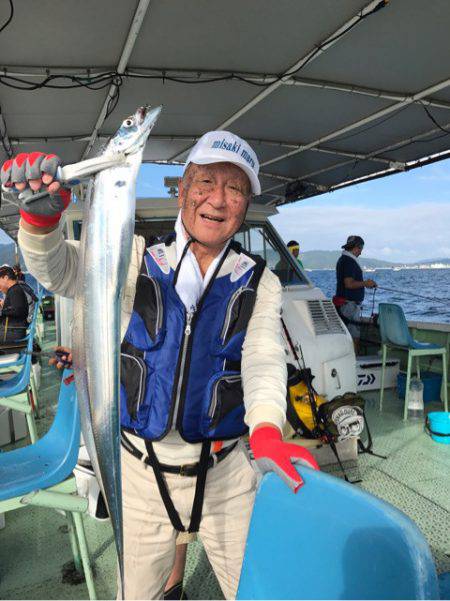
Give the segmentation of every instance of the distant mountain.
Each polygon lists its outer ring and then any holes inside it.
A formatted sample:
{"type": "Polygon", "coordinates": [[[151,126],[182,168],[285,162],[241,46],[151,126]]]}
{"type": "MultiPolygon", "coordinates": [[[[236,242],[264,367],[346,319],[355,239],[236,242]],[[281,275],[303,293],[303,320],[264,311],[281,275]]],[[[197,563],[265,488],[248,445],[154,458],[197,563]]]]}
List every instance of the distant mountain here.
{"type": "MultiPolygon", "coordinates": [[[[305,268],[308,269],[334,269],[337,261],[341,254],[341,251],[312,250],[301,253],[301,259],[305,268]]],[[[361,256],[359,260],[360,264],[363,269],[384,268],[399,266],[401,264],[361,256]]]]}
{"type": "MultiPolygon", "coordinates": [[[[441,258],[421,260],[413,263],[397,263],[365,257],[362,255],[359,259],[359,263],[363,269],[376,269],[397,268],[406,269],[429,268],[450,268],[450,258],[441,258]]],[[[342,251],[313,250],[301,253],[301,257],[303,264],[306,269],[334,269],[337,261],[342,251]]]]}
{"type": "Polygon", "coordinates": [[[436,264],[445,265],[450,265],[450,258],[446,257],[448,258],[441,258],[431,259],[420,261],[414,264],[416,264],[421,266],[438,265],[436,264]]]}

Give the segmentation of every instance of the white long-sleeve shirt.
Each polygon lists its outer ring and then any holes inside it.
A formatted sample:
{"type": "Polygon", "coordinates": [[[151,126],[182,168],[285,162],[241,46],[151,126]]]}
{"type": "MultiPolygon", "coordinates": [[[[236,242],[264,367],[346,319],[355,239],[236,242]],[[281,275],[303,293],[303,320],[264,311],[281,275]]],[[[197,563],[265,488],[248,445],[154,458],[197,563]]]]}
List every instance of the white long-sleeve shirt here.
{"type": "MultiPolygon", "coordinates": [[[[286,363],[281,334],[280,312],[281,306],[281,286],[277,277],[267,267],[263,273],[258,287],[256,300],[243,345],[241,366],[245,408],[245,421],[251,432],[257,424],[264,422],[272,423],[281,429],[285,423],[286,400],[286,363]]],[[[60,228],[44,235],[32,234],[21,228],[17,237],[28,270],[45,288],[64,297],[73,298],[75,294],[79,241],[65,241],[60,228]]],[[[185,443],[177,432],[172,431],[161,441],[153,444],[160,462],[175,465],[198,462],[201,445],[185,443]]],[[[137,279],[145,250],[145,239],[134,235],[132,253],[122,301],[121,332],[122,339],[126,332],[133,308],[137,279]]],[[[234,250],[230,250],[219,272],[219,277],[232,273],[239,256],[234,250]]],[[[175,240],[165,251],[171,268],[175,269],[178,260],[175,240]]],[[[129,435],[133,442],[142,452],[146,453],[142,438],[129,435]]]]}

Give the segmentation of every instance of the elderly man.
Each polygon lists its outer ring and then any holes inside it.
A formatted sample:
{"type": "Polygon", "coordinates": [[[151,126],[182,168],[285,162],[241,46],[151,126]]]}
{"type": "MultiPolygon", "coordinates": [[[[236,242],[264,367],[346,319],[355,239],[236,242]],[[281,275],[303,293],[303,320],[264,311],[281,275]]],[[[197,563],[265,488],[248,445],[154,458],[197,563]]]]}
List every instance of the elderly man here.
{"type": "MultiPolygon", "coordinates": [[[[252,194],[259,194],[258,161],[253,149],[242,139],[226,131],[205,133],[191,151],[179,189],[179,213],[174,233],[146,248],[142,237],[135,237],[122,306],[121,420],[123,435],[122,463],[126,585],[126,599],[159,599],[173,564],[178,531],[198,532],[225,596],[232,599],[236,593],[255,489],[256,477],[239,438],[250,429],[250,445],[263,470],[275,470],[295,491],[303,483],[291,463],[291,458],[301,458],[316,467],[314,460],[303,448],[282,442],[281,431],[285,419],[286,365],[280,330],[281,286],[259,257],[248,254],[232,239],[243,223],[252,194]]],[[[2,184],[18,190],[48,186],[49,197],[33,204],[33,215],[22,208],[19,242],[29,271],[48,289],[64,296],[74,296],[78,246],[64,241],[57,222],[68,203],[68,195],[53,178],[59,160],[34,153],[6,163],[2,171],[2,184]]]]}

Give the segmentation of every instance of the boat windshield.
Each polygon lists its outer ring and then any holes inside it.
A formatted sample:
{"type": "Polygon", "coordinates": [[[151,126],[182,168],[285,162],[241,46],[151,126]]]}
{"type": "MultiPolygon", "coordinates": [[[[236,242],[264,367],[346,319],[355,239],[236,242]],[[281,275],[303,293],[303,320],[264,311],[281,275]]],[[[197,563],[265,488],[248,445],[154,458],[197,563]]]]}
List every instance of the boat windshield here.
{"type": "Polygon", "coordinates": [[[246,222],[241,229],[233,238],[247,251],[260,256],[265,260],[269,269],[279,277],[282,286],[303,285],[309,285],[309,282],[302,271],[300,266],[293,256],[291,255],[282,241],[273,229],[268,224],[264,223],[253,224],[246,222]]]}

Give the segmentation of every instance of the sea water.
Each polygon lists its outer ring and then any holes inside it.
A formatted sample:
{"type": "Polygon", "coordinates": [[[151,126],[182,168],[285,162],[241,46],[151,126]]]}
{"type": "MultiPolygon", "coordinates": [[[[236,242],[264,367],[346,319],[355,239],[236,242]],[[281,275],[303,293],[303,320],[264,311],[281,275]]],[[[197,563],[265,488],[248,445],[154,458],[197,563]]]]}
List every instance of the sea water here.
{"type": "MultiPolygon", "coordinates": [[[[364,272],[364,279],[372,278],[381,286],[399,290],[399,292],[376,290],[375,297],[372,289],[365,289],[365,298],[363,306],[363,315],[370,315],[374,306],[374,312],[378,314],[378,303],[383,302],[395,303],[401,305],[408,320],[450,323],[450,269],[404,269],[397,271],[390,269],[379,269],[372,272],[364,272]],[[412,296],[416,294],[431,297],[436,300],[428,300],[412,296]]],[[[307,277],[330,298],[335,294],[336,279],[334,270],[314,270],[306,272],[307,277]]]]}

